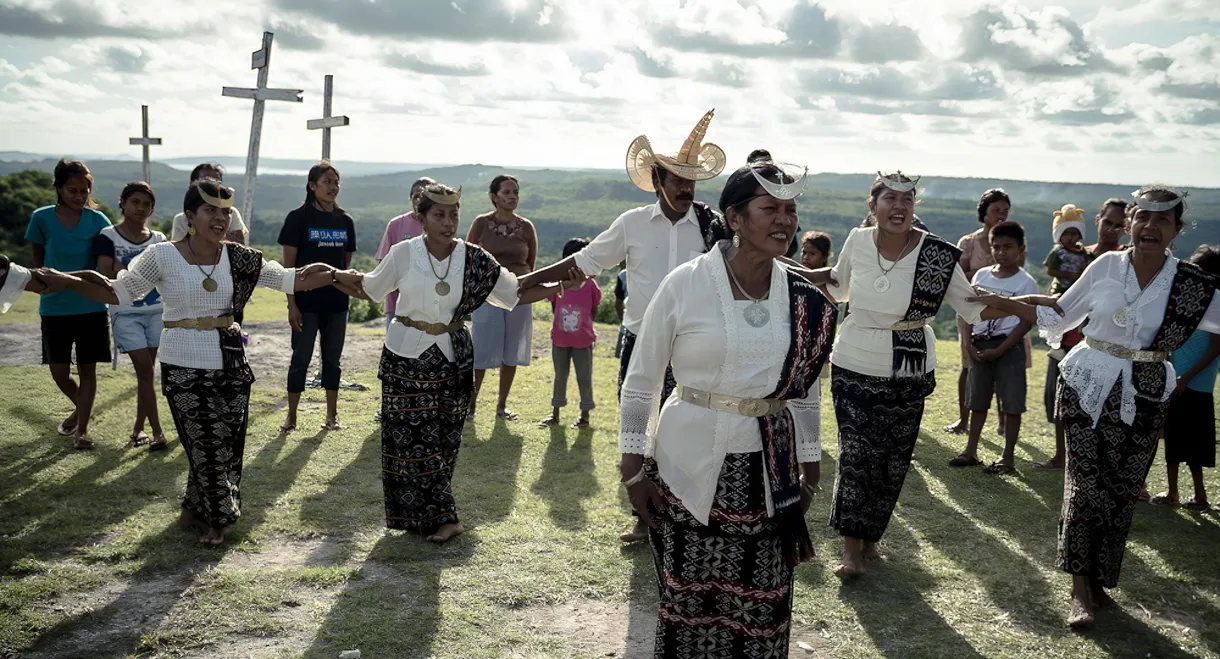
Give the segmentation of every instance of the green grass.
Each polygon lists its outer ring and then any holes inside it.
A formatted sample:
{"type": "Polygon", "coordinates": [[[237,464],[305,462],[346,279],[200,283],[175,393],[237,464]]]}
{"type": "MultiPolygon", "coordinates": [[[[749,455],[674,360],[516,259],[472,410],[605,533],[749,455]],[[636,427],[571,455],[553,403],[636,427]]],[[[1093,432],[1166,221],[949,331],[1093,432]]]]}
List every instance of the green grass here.
{"type": "MultiPolygon", "coordinates": [[[[33,656],[246,656],[332,658],[345,649],[360,648],[366,657],[503,657],[602,656],[616,647],[593,647],[585,636],[521,623],[553,605],[576,607],[655,603],[653,568],[645,547],[619,549],[627,508],[618,486],[613,346],[600,345],[595,363],[597,407],[590,430],[536,429],[532,423],[549,412],[551,369],[548,356],[521,370],[511,403],[523,420],[508,425],[491,419],[493,374],[474,424],[466,432],[453,488],[469,533],[441,548],[383,529],[375,373],[351,374],[371,391],[341,394],[347,431],[314,434],[323,417],[320,393],[305,394],[301,431],[285,439],[277,435],[283,395],[277,386],[256,386],[245,456],[242,521],[231,545],[207,550],[174,524],[188,463],[179,444],[160,455],[121,449],[134,407],[134,382],[129,369],[102,372],[93,432],[100,446],[91,453],[74,452],[52,429],[68,408],[42,367],[0,368],[0,656],[30,651],[33,656]]],[[[837,445],[828,391],[824,399],[823,489],[808,516],[819,558],[798,568],[795,610],[798,632],[827,657],[987,657],[1220,656],[1220,565],[1214,559],[1220,528],[1217,516],[1139,506],[1117,597],[1123,611],[1102,616],[1095,631],[1076,635],[1065,628],[1067,576],[1052,569],[1063,477],[1027,467],[1054,447],[1040,404],[1045,359],[1040,352],[1030,373],[1030,405],[1018,454],[1021,477],[998,478],[945,465],[964,441],[938,430],[956,414],[954,370],[942,371],[940,387],[929,401],[916,461],[883,544],[889,561],[862,580],[843,585],[831,574],[841,544],[825,524],[837,445]]],[[[256,300],[251,316],[275,318],[281,301],[274,295],[256,300]]],[[[999,449],[989,421],[981,458],[994,458],[999,449]]],[[[939,345],[941,363],[956,365],[956,344],[939,345]]],[[[1149,477],[1154,490],[1165,483],[1162,464],[1149,477]]],[[[1209,488],[1220,492],[1220,483],[1209,470],[1209,488]]],[[[627,637],[626,623],[612,636],[627,637]]]]}

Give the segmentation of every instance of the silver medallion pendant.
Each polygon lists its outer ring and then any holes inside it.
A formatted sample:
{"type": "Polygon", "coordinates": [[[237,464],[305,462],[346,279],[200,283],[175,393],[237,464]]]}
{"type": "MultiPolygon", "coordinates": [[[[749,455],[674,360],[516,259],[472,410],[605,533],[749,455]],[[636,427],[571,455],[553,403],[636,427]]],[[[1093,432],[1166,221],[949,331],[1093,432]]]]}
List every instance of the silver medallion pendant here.
{"type": "Polygon", "coordinates": [[[890,281],[886,275],[882,275],[873,282],[873,287],[876,292],[881,293],[887,292],[891,285],[890,281]]]}
{"type": "Polygon", "coordinates": [[[760,328],[768,324],[770,315],[766,307],[758,302],[754,302],[746,307],[742,314],[749,325],[756,328],[760,328]]]}
{"type": "Polygon", "coordinates": [[[445,281],[442,280],[437,282],[435,286],[435,290],[438,295],[443,296],[448,295],[451,289],[450,285],[445,281]]]}
{"type": "Polygon", "coordinates": [[[217,290],[218,286],[217,282],[210,277],[208,277],[203,280],[202,284],[202,288],[208,292],[214,292],[217,290]]]}
{"type": "Polygon", "coordinates": [[[1114,323],[1117,327],[1126,328],[1128,325],[1129,307],[1124,306],[1115,311],[1112,317],[1114,323]]]}

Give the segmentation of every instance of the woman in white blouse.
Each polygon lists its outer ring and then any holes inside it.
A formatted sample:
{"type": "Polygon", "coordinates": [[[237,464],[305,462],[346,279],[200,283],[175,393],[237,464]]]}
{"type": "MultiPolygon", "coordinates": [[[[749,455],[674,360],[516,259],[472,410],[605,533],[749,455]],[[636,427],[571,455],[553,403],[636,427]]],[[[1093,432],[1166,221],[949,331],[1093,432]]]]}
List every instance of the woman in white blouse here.
{"type": "Polygon", "coordinates": [[[730,176],[719,201],[734,237],[675,269],[661,283],[644,316],[622,390],[620,450],[622,477],[635,512],[647,523],[662,593],[655,647],[656,657],[686,657],[698,647],[709,656],[755,657],[787,656],[794,565],[813,556],[802,513],[819,481],[820,439],[818,373],[829,352],[837,311],[818,289],[779,263],[797,230],[795,198],[804,182],[766,160],[739,169],[730,176]],[[671,397],[661,400],[667,364],[678,385],[671,397]],[[691,637],[708,638],[709,648],[690,644],[691,637]],[[734,601],[732,611],[724,610],[723,601],[734,601]]]}
{"type": "Polygon", "coordinates": [[[485,302],[509,311],[519,302],[536,302],[581,281],[568,280],[556,286],[540,285],[520,292],[516,276],[504,268],[481,247],[456,239],[462,190],[431,183],[422,189],[416,209],[424,234],[394,245],[372,273],[340,272],[337,276],[341,290],[378,303],[396,289],[399,293],[394,321],[387,333],[379,370],[382,387],[382,470],[387,527],[422,534],[431,542],[445,542],[465,531],[458,518],[451,482],[473,388],[473,346],[463,318],[485,302]]]}
{"type": "MultiPolygon", "coordinates": [[[[1138,189],[1128,210],[1131,215],[1131,250],[1104,253],[1089,265],[1076,283],[1057,301],[1062,316],[1048,305],[1037,308],[1037,321],[1050,346],[1057,347],[1064,333],[1080,326],[1085,337],[1061,361],[1056,408],[1065,430],[1067,456],[1064,499],[1059,527],[1056,566],[1072,575],[1070,625],[1077,627],[1091,625],[1095,610],[1115,604],[1105,590],[1116,587],[1135,504],[1151,465],[1177,376],[1167,354],[1178,348],[1197,329],[1220,334],[1220,304],[1215,296],[1216,281],[1196,266],[1173,257],[1167,249],[1184,227],[1184,195],[1163,185],[1138,189]]],[[[988,297],[979,299],[1022,313],[1020,302],[988,297]]],[[[1036,295],[1026,300],[1054,306],[1054,299],[1036,295]]]]}
{"type": "Polygon", "coordinates": [[[935,335],[930,324],[945,300],[969,323],[1011,315],[966,299],[975,294],[959,263],[960,250],[943,239],[914,227],[917,178],[898,173],[879,175],[869,191],[869,227],[852,229],[831,272],[830,296],[850,304],[850,312],[839,330],[832,355],[832,392],[839,429],[839,460],[829,524],[844,537],[844,553],[838,576],[864,575],[865,562],[881,558],[876,546],[887,527],[910,464],[923,413],[925,399],[936,387],[935,335]]]}
{"type": "Polygon", "coordinates": [[[220,545],[240,516],[240,487],[250,388],[255,378],[246,361],[239,326],[234,321],[257,285],[289,294],[332,284],[334,269],[319,263],[298,272],[262,258],[259,251],[226,241],[234,198],[233,190],[211,179],[194,183],[184,198],[184,212],[190,229],[182,241],[157,243],[138,256],[113,281],[95,272],[39,274],[51,288],[67,287],[95,301],[126,306],[158,289],[162,297],[164,326],[158,356],[162,373],[162,387],[190,465],[180,522],[203,529],[202,544],[220,545]]]}

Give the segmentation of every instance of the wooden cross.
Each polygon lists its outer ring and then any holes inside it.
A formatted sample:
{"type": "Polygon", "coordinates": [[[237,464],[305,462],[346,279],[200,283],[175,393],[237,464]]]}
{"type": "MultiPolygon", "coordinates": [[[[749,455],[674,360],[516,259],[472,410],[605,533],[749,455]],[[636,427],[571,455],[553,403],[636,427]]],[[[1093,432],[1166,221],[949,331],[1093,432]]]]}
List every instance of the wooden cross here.
{"type": "Polygon", "coordinates": [[[254,99],[252,124],[244,180],[244,194],[242,206],[242,215],[248,227],[252,228],[254,191],[259,155],[265,100],[303,102],[303,89],[272,89],[267,87],[273,40],[273,33],[264,31],[261,49],[252,54],[252,69],[258,69],[257,88],[243,88],[223,87],[222,96],[250,99],[254,99]]]}
{"type": "Polygon", "coordinates": [[[133,137],[129,139],[130,145],[141,145],[143,148],[143,181],[147,183],[151,183],[150,176],[150,145],[162,145],[162,138],[149,138],[149,131],[148,106],[142,105],[142,137],[137,138],[133,137]]]}
{"type": "Polygon", "coordinates": [[[322,160],[329,160],[331,149],[331,128],[350,125],[350,119],[346,116],[332,117],[333,74],[326,74],[324,88],[324,109],[322,118],[307,121],[307,130],[322,129],[322,160]]]}

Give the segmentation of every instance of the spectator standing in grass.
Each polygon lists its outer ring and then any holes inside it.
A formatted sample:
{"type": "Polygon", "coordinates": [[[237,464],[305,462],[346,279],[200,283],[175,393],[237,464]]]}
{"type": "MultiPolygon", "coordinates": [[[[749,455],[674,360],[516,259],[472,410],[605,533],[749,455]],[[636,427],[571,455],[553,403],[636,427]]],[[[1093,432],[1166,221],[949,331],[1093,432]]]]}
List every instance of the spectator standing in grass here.
{"type": "MultiPolygon", "coordinates": [[[[420,235],[423,230],[422,225],[416,216],[418,199],[421,190],[427,185],[435,183],[433,179],[425,176],[415,180],[410,189],[410,200],[412,211],[395,217],[388,222],[374,258],[378,262],[384,259],[395,244],[420,235]]],[[[398,296],[398,292],[394,291],[387,296],[384,309],[386,318],[385,324],[387,331],[394,318],[398,296]]]]}
{"type": "MultiPolygon", "coordinates": [[[[129,304],[109,306],[116,348],[130,357],[137,377],[137,413],[130,439],[132,447],[148,443],[150,451],[167,447],[167,441],[161,427],[154,383],[154,370],[163,327],[162,313],[163,307],[160,295],[155,288],[146,296],[129,304]],[[151,441],[143,431],[146,419],[153,433],[151,441]]],[[[155,209],[155,195],[150,186],[143,181],[129,183],[120,194],[119,207],[124,220],[118,225],[107,227],[93,240],[98,272],[113,280],[137,257],[152,246],[167,241],[161,232],[148,229],[147,223],[155,209]]]]}
{"type": "MultiPolygon", "coordinates": [[[[296,429],[298,405],[304,389],[316,342],[320,336],[321,382],[326,398],[326,418],[321,427],[325,430],[342,430],[337,411],[338,392],[341,379],[341,359],[345,341],[349,304],[349,296],[331,286],[320,290],[287,294],[289,322],[292,328],[292,356],[287,376],[288,406],[287,416],[279,430],[290,432],[296,429]]],[[[320,161],[309,170],[304,205],[289,213],[280,232],[279,243],[284,247],[284,267],[293,267],[299,262],[328,264],[337,269],[349,268],[356,246],[356,235],[353,218],[336,203],[340,188],[340,173],[327,161],[320,161]]]]}
{"type": "MultiPolygon", "coordinates": [[[[1210,508],[1203,477],[1203,468],[1215,468],[1216,434],[1213,393],[1220,363],[1220,335],[1196,329],[1189,339],[1170,355],[1177,379],[1166,417],[1164,432],[1165,459],[1168,484],[1167,490],[1150,499],[1153,504],[1176,505],[1180,502],[1178,483],[1179,466],[1183,463],[1188,465],[1194,485],[1194,497],[1184,505],[1190,510],[1202,511],[1210,508]]],[[[1190,259],[1191,263],[1214,276],[1220,277],[1220,248],[1213,245],[1201,245],[1190,259]]]]}
{"type": "MultiPolygon", "coordinates": [[[[595,408],[593,393],[593,355],[596,333],[593,323],[603,293],[593,278],[576,289],[566,291],[562,283],[559,293],[550,297],[553,309],[552,354],[555,372],[551,415],[539,422],[540,428],[560,424],[560,410],[567,405],[567,387],[570,370],[574,367],[580,395],[580,416],[572,428],[586,428],[589,424],[589,412],[595,408]]],[[[568,258],[589,244],[588,239],[574,238],[565,243],[563,257],[568,258]]]]}
{"type": "MultiPolygon", "coordinates": [[[[969,439],[963,452],[948,463],[952,466],[973,466],[982,464],[978,457],[978,446],[994,392],[997,398],[999,414],[1004,415],[1005,445],[1001,458],[984,469],[987,473],[1002,474],[1015,472],[1015,449],[1019,436],[1022,415],[1026,409],[1026,358],[1023,338],[1034,324],[1014,316],[1007,316],[970,325],[958,317],[958,331],[971,337],[967,346],[970,359],[967,384],[966,402],[970,415],[969,439]]],[[[982,268],[975,273],[972,283],[976,290],[983,290],[1006,298],[1040,293],[1037,283],[1020,265],[1024,260],[1026,249],[1023,228],[1018,223],[1005,221],[993,226],[989,235],[995,265],[982,268]]]]}
{"type": "MultiPolygon", "coordinates": [[[[533,321],[531,305],[524,303],[508,309],[486,304],[472,313],[472,331],[475,353],[475,390],[468,418],[473,418],[479,392],[488,369],[499,369],[500,376],[495,418],[506,421],[517,420],[518,414],[506,408],[517,368],[530,365],[533,321]]],[[[494,211],[475,218],[468,232],[466,242],[482,246],[500,263],[516,276],[521,276],[535,269],[538,246],[536,231],[531,221],[516,214],[519,202],[520,187],[517,177],[501,173],[493,179],[489,187],[489,194],[494,211]]]]}
{"type": "MultiPolygon", "coordinates": [[[[48,364],[57,387],[72,402],[74,410],[56,429],[61,436],[73,437],[75,449],[91,449],[94,443],[87,433],[97,388],[96,364],[111,361],[109,318],[106,305],[61,288],[40,298],[40,306],[43,363],[48,364]],[[71,374],[74,346],[79,383],[73,380],[71,374]]],[[[37,209],[32,213],[25,236],[31,247],[34,267],[69,271],[96,269],[93,241],[111,223],[104,213],[97,210],[91,195],[93,178],[87,166],[82,161],[61,159],[54,169],[54,184],[57,200],[55,205],[37,209]]]]}

